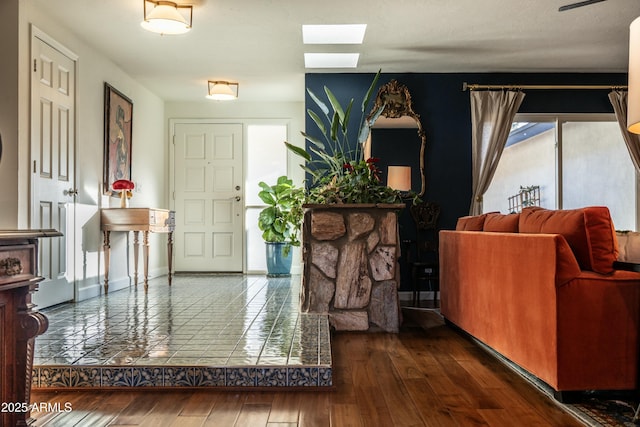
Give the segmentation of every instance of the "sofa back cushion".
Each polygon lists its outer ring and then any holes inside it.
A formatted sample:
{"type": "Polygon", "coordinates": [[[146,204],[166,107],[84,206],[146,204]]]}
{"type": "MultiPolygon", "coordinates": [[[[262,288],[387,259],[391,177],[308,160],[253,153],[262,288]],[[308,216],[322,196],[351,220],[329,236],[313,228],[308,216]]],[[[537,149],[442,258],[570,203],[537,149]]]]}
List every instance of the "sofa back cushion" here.
{"type": "Polygon", "coordinates": [[[456,231],[483,231],[484,222],[487,214],[483,214],[475,216],[465,216],[458,218],[456,226],[456,231]]]}
{"type": "Polygon", "coordinates": [[[510,232],[517,233],[519,230],[519,214],[511,214],[489,213],[484,220],[483,231],[492,232],[510,232]]]}
{"type": "Polygon", "coordinates": [[[572,250],[582,270],[590,270],[604,275],[613,272],[613,262],[617,260],[618,250],[614,227],[607,207],[589,207],[571,210],[550,210],[534,207],[523,209],[519,219],[519,233],[547,233],[563,235],[572,250]]]}

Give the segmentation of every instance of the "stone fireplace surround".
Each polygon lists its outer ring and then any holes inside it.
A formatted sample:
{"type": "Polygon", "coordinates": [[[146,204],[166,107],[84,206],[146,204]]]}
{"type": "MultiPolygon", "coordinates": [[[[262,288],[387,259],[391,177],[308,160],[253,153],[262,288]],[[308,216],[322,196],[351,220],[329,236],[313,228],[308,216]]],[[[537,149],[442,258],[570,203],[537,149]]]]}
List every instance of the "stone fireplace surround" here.
{"type": "Polygon", "coordinates": [[[398,332],[402,320],[398,294],[400,275],[398,260],[400,253],[398,226],[398,212],[404,208],[405,204],[309,204],[305,206],[303,229],[303,269],[301,303],[301,312],[328,314],[330,325],[337,331],[375,331],[398,332]]]}

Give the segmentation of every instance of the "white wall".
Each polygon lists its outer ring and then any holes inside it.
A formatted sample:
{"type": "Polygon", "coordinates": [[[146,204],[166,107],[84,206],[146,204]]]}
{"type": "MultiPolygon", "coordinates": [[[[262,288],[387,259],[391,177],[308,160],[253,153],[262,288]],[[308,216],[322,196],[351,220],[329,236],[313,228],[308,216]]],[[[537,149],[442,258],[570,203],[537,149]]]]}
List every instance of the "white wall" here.
{"type": "Polygon", "coordinates": [[[0,192],[0,229],[16,228],[18,224],[18,147],[19,123],[18,119],[19,99],[18,83],[19,67],[18,57],[19,45],[19,13],[18,0],[2,0],[0,4],[0,55],[3,63],[0,69],[0,134],[3,140],[2,155],[0,162],[0,181],[2,188],[0,192]]]}
{"type": "MultiPolygon", "coordinates": [[[[200,102],[166,102],[165,107],[165,114],[166,122],[182,119],[212,119],[218,122],[227,120],[232,123],[243,123],[245,132],[243,136],[245,149],[247,145],[246,127],[250,124],[265,124],[273,120],[279,123],[286,122],[288,127],[288,142],[303,147],[304,139],[300,133],[304,128],[305,111],[303,102],[276,103],[270,102],[255,103],[236,101],[216,101],[204,100],[200,102]]],[[[304,162],[301,158],[288,152],[287,167],[287,175],[293,179],[296,184],[303,185],[304,172],[299,165],[304,162]]],[[[293,253],[292,270],[293,275],[301,273],[301,257],[299,248],[295,248],[293,253]]],[[[169,180],[173,177],[167,176],[167,184],[169,187],[169,180]]],[[[167,126],[167,141],[169,129],[167,126]]]]}
{"type": "Polygon", "coordinates": [[[555,132],[551,129],[514,145],[505,148],[488,190],[483,196],[483,212],[499,211],[503,213],[509,213],[508,197],[518,194],[521,186],[540,186],[541,206],[550,209],[556,209],[555,164],[556,160],[555,145],[555,132]]]}
{"type": "MultiPolygon", "coordinates": [[[[168,168],[164,113],[164,101],[141,85],[93,47],[86,44],[67,29],[60,26],[26,1],[21,11],[24,15],[21,27],[21,46],[20,61],[29,64],[29,24],[33,24],[53,39],[78,55],[76,122],[76,186],[79,190],[77,198],[77,258],[76,262],[77,296],[81,299],[95,295],[99,292],[104,270],[102,251],[102,237],[99,227],[99,207],[119,207],[119,202],[102,194],[103,152],[104,81],[108,83],[133,100],[132,178],[139,185],[129,205],[167,208],[168,204],[165,172],[168,168]]],[[[126,238],[124,233],[112,233],[112,246],[110,278],[110,290],[129,284],[126,269],[126,238]]],[[[152,275],[164,274],[167,268],[165,236],[152,236],[149,267],[152,275]]],[[[27,166],[21,173],[21,180],[28,182],[29,149],[28,133],[21,136],[21,145],[26,148],[21,152],[20,164],[27,166]]],[[[28,72],[22,74],[21,89],[28,94],[28,72]]],[[[27,106],[20,111],[23,121],[29,122],[29,111],[27,106]]],[[[20,218],[28,218],[28,212],[23,208],[20,213],[20,218]]],[[[20,206],[28,206],[28,200],[23,198],[20,206]]]]}
{"type": "MultiPolygon", "coordinates": [[[[227,119],[235,123],[262,123],[261,120],[270,119],[287,119],[289,124],[289,142],[304,148],[304,139],[299,132],[304,130],[305,111],[303,102],[262,102],[258,103],[235,101],[214,101],[204,100],[200,102],[166,102],[165,107],[165,117],[167,124],[170,119],[227,119]]],[[[297,156],[289,153],[288,166],[288,175],[298,184],[302,184],[304,173],[298,165],[304,161],[297,156]]],[[[168,125],[166,131],[168,136],[168,125]]],[[[205,94],[203,91],[203,100],[205,94]]]]}
{"type": "MultiPolygon", "coordinates": [[[[562,209],[571,209],[587,206],[607,206],[617,229],[636,230],[636,177],[632,163],[616,122],[587,122],[567,121],[562,124],[563,180],[562,209]]],[[[508,214],[508,197],[518,194],[520,186],[540,185],[541,206],[550,209],[558,208],[556,201],[556,152],[555,131],[551,129],[521,142],[505,148],[499,164],[488,191],[483,196],[483,212],[499,211],[508,214]]]]}
{"type": "MultiPolygon", "coordinates": [[[[168,189],[168,118],[231,118],[236,122],[249,123],[253,120],[268,119],[289,119],[290,142],[303,146],[304,141],[299,132],[304,128],[304,103],[243,103],[239,101],[226,103],[204,100],[200,103],[167,103],[148,90],[94,48],[38,10],[29,0],[3,0],[0,9],[0,24],[4,27],[2,57],[10,64],[2,67],[0,76],[18,86],[18,95],[0,102],[0,111],[18,111],[18,119],[8,117],[10,139],[17,140],[11,148],[6,141],[0,173],[3,185],[10,185],[0,202],[0,227],[29,227],[29,181],[30,177],[29,130],[29,102],[30,24],[34,25],[47,35],[78,55],[76,129],[76,177],[78,189],[76,223],[76,295],[80,300],[99,294],[104,272],[99,213],[100,207],[118,206],[118,202],[102,194],[103,152],[103,99],[104,81],[109,83],[132,100],[134,115],[132,146],[132,178],[138,184],[130,205],[169,208],[168,189]],[[15,11],[19,10],[19,29],[15,31],[15,11]],[[16,59],[15,68],[10,58],[16,59]]],[[[127,253],[125,234],[116,233],[112,237],[110,291],[129,284],[126,265],[127,253]]],[[[150,275],[164,274],[167,269],[165,236],[151,235],[150,275]]],[[[290,175],[301,184],[304,174],[298,166],[300,159],[290,154],[290,175]]]]}

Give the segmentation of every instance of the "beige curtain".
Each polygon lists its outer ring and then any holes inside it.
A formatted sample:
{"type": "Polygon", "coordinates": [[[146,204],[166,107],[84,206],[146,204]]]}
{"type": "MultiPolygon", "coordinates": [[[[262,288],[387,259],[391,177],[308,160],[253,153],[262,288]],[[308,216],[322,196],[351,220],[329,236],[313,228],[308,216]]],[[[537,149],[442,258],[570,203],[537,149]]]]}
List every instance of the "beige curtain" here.
{"type": "Polygon", "coordinates": [[[473,193],[470,211],[470,215],[477,215],[482,213],[482,198],[490,184],[507,141],[514,117],[524,98],[525,94],[519,91],[470,91],[471,102],[472,134],[472,163],[473,193]]]}
{"type": "Polygon", "coordinates": [[[628,91],[613,91],[609,93],[609,99],[612,105],[624,140],[635,168],[637,172],[640,172],[640,135],[631,133],[627,129],[627,103],[628,91]]]}

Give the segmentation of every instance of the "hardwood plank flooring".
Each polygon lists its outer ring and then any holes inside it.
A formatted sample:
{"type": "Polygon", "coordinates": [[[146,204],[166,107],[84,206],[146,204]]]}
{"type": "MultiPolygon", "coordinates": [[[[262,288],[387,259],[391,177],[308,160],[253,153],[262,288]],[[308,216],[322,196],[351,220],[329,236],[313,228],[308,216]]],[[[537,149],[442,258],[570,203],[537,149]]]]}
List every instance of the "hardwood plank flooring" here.
{"type": "Polygon", "coordinates": [[[405,322],[399,334],[369,333],[336,333],[333,338],[334,388],[328,391],[231,391],[193,389],[158,391],[38,391],[32,393],[32,402],[65,405],[68,401],[72,408],[70,412],[45,411],[32,413],[35,426],[47,427],[58,426],[177,426],[182,427],[223,426],[307,427],[344,426],[483,426],[496,427],[520,425],[535,426],[582,426],[580,422],[533,386],[458,332],[444,325],[439,317],[430,312],[405,310],[405,322]]]}

